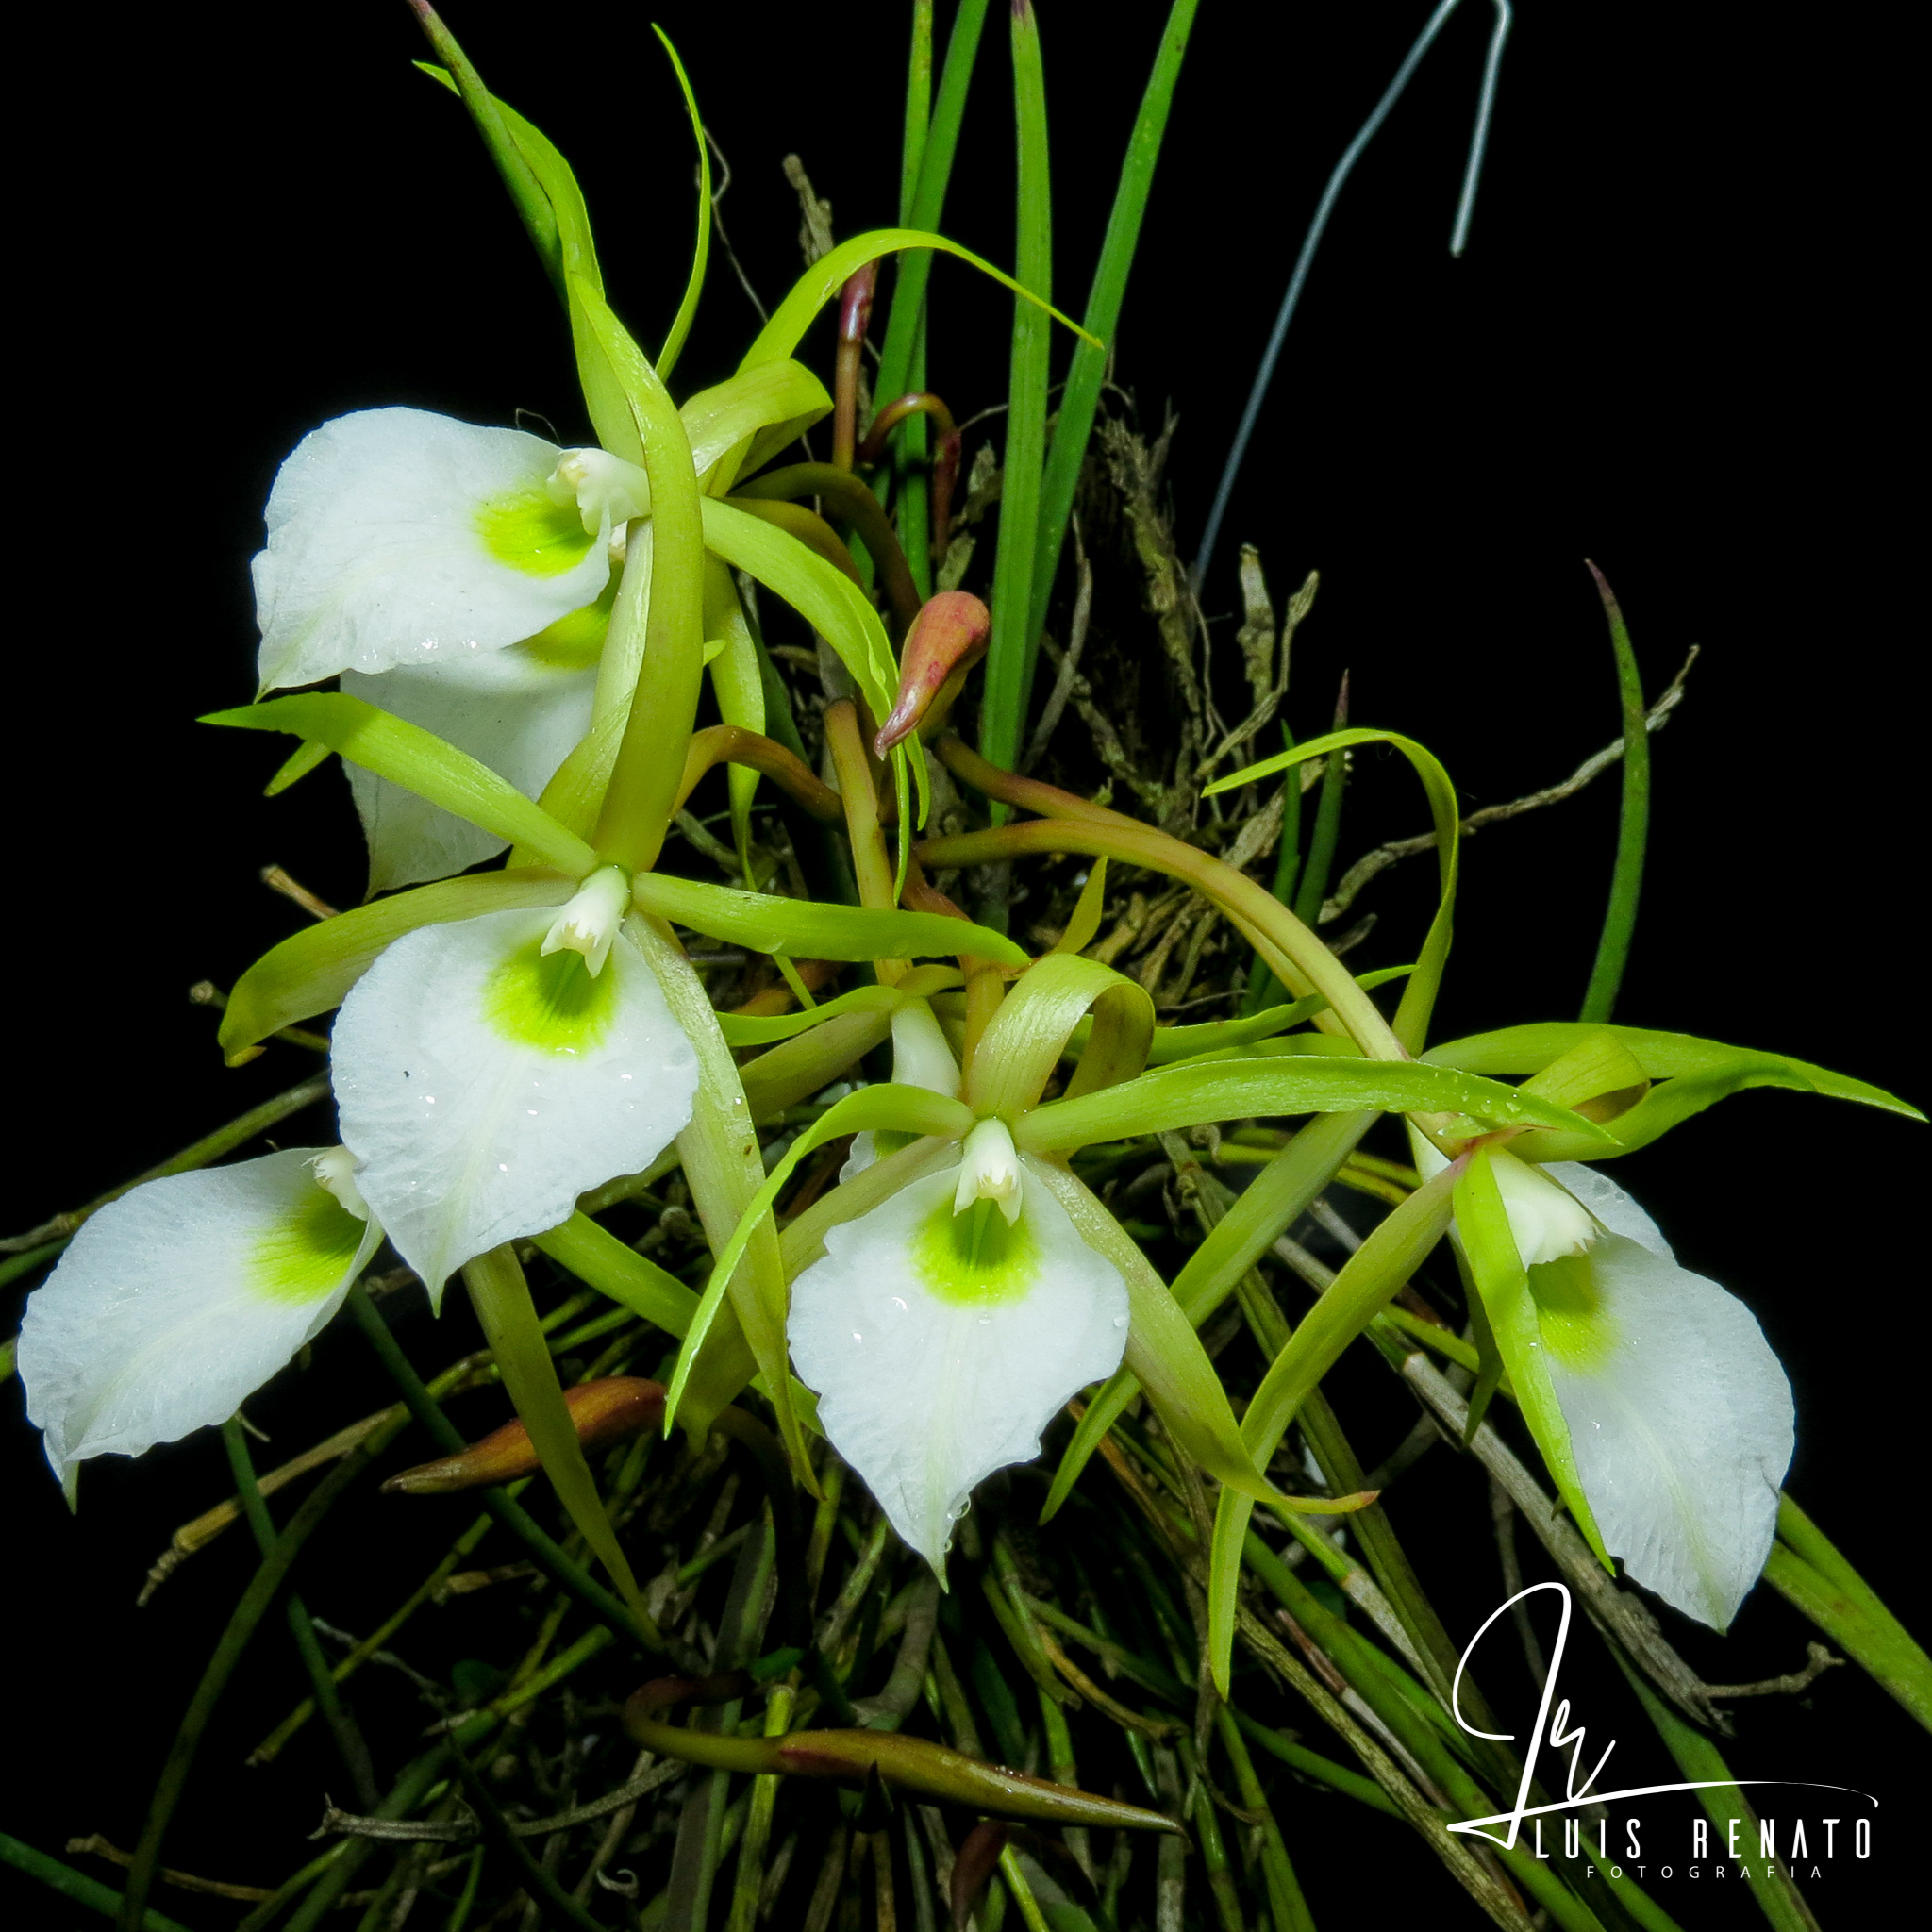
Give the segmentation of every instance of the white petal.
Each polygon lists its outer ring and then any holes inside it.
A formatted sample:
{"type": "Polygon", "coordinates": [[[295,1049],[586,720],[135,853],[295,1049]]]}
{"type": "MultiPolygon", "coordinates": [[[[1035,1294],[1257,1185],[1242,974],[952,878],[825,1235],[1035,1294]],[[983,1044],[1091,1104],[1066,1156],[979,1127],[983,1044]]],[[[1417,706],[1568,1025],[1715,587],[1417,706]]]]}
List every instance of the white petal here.
{"type": "Polygon", "coordinates": [[[309,1164],[325,1150],[297,1147],[231,1166],[162,1178],[137,1188],[84,1223],[49,1280],[27,1300],[17,1355],[29,1417],[43,1429],[47,1457],[64,1481],[73,1463],[107,1452],[133,1455],[226,1419],[325,1325],[382,1236],[380,1228],[351,1216],[316,1180],[309,1164]]]}
{"type": "MultiPolygon", "coordinates": [[[[535,799],[590,726],[597,669],[550,661],[525,644],[474,658],[372,676],[344,673],[341,690],[431,731],[491,767],[526,795],[535,799]]],[[[453,875],[507,849],[505,841],[408,791],[351,763],[347,774],[370,850],[370,892],[453,875]]]]}
{"type": "Polygon", "coordinates": [[[1607,1234],[1584,1255],[1537,1268],[1530,1274],[1551,1379],[1570,1429],[1578,1475],[1607,1548],[1638,1581],[1687,1614],[1724,1630],[1762,1570],[1774,1534],[1778,1491],[1793,1448],[1793,1408],[1789,1382],[1751,1312],[1724,1290],[1621,1234],[1607,1234]]]}
{"type": "Polygon", "coordinates": [[[1654,1220],[1640,1205],[1593,1167],[1576,1162],[1553,1162],[1541,1169],[1574,1195],[1609,1232],[1633,1241],[1667,1261],[1674,1259],[1673,1252],[1654,1220]]]}
{"type": "Polygon", "coordinates": [[[553,911],[508,911],[416,930],[387,949],[346,998],[334,1030],[332,1058],[342,1136],[363,1162],[357,1182],[398,1249],[438,1299],[448,1274],[480,1252],[557,1226],[570,1216],[578,1194],[617,1174],[642,1171],[689,1122],[698,1076],[695,1056],[632,941],[621,936],[595,979],[576,953],[541,954],[553,911]]]}
{"type": "Polygon", "coordinates": [[[996,1469],[1035,1457],[1045,1423],[1073,1393],[1114,1372],[1124,1349],[1129,1313],[1125,1288],[1114,1266],[1088,1247],[1058,1203],[1030,1172],[1024,1174],[1024,1210],[1014,1229],[985,1209],[956,1218],[952,1207],[959,1171],[950,1168],[910,1184],[868,1214],[825,1231],[825,1255],[794,1282],[788,1334],[801,1378],[820,1395],[819,1418],[839,1453],[860,1473],[901,1537],[938,1568],[973,1487],[996,1469]],[[957,1245],[975,1223],[1005,1250],[1005,1265],[975,1274],[962,1263],[957,1245]]]}
{"type": "Polygon", "coordinates": [[[387,408],[338,417],[307,436],[280,469],[267,507],[268,546],[253,562],[258,624],[263,635],[258,669],[264,688],[307,685],[347,669],[370,673],[503,649],[597,598],[609,574],[604,541],[583,533],[576,506],[546,488],[562,452],[540,438],[516,430],[482,427],[415,409],[387,408]]]}
{"type": "Polygon", "coordinates": [[[960,1091],[960,1068],[930,1007],[924,1000],[909,999],[892,1010],[893,1082],[923,1087],[955,1099],[960,1091]]]}

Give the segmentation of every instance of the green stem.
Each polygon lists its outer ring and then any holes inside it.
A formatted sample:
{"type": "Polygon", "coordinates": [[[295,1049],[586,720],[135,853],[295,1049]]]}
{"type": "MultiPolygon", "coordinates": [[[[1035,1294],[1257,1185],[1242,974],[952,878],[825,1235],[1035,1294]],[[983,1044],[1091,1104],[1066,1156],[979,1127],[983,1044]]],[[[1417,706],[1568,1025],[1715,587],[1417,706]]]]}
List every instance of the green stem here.
{"type": "MultiPolygon", "coordinates": [[[[1294,914],[1311,932],[1317,928],[1339,839],[1339,829],[1346,780],[1346,752],[1337,751],[1328,755],[1323,777],[1307,866],[1302,874],[1294,904],[1294,914]]],[[[1348,678],[1344,674],[1335,709],[1333,729],[1338,732],[1346,728],[1348,712],[1348,678]]]]}
{"type": "MultiPolygon", "coordinates": [[[[0,1862],[16,1868],[60,1895],[103,1915],[115,1916],[122,1911],[124,1894],[5,1832],[0,1832],[0,1862]]],[[[189,1928],[154,1909],[147,1909],[142,1918],[142,1932],[189,1932],[189,1928]]]]}
{"type": "Polygon", "coordinates": [[[301,1550],[334,1503],[369,1464],[377,1438],[371,1438],[342,1459],[310,1493],[277,1538],[236,1606],[183,1717],[155,1790],[131,1866],[118,1923],[125,1932],[137,1932],[143,1923],[148,1896],[157,1875],[162,1840],[211,1716],[242,1654],[301,1550]]]}
{"type": "MultiPolygon", "coordinates": [[[[336,1684],[302,1597],[291,1591],[284,1605],[293,1641],[311,1683],[316,1706],[322,1711],[362,1808],[371,1809],[378,1800],[367,1747],[337,1694],[336,1684]]],[[[244,1430],[237,1417],[222,1424],[222,1436],[242,1509],[263,1557],[273,1551],[276,1532],[259,1490],[244,1430]]]]}
{"type": "MultiPolygon", "coordinates": [[[[1029,700],[1039,639],[1033,625],[1034,583],[1039,543],[1049,371],[1050,320],[1033,302],[1015,297],[996,560],[991,601],[991,631],[985,669],[979,735],[982,757],[1008,771],[1016,764],[1029,700]]],[[[1012,0],[1011,31],[1017,151],[1016,279],[1044,302],[1051,297],[1051,207],[1045,97],[1038,23],[1031,0],[1012,0]]]]}
{"type": "Polygon", "coordinates": [[[921,841],[914,853],[928,870],[991,863],[1027,854],[1075,853],[1112,858],[1185,881],[1222,909],[1299,997],[1320,992],[1337,1019],[1370,1058],[1401,1059],[1409,1058],[1374,1005],[1320,939],[1261,886],[1219,859],[1153,828],[1035,781],[1010,777],[948,734],[934,746],[943,763],[964,781],[998,799],[1050,814],[1040,820],[921,841]]]}
{"type": "MultiPolygon", "coordinates": [[[[1755,1840],[1757,1822],[1754,1809],[1736,1788],[1727,1766],[1714,1743],[1688,1723],[1657,1695],[1640,1673],[1612,1645],[1611,1653],[1671,1755],[1688,1780],[1706,1782],[1697,1796],[1722,1840],[1732,1820],[1739,1819],[1755,1840]]],[[[1819,1925],[1783,1865],[1773,1859],[1753,1860],[1754,1844],[1741,1859],[1743,1874],[1764,1916],[1778,1932],[1820,1932],[1819,1925]]]]}
{"type": "MultiPolygon", "coordinates": [[[[1291,905],[1300,858],[1301,774],[1295,767],[1284,774],[1283,815],[1271,893],[1283,906],[1291,905]]],[[[1257,954],[1251,966],[1241,1008],[1242,1016],[1246,1017],[1287,999],[1286,991],[1257,954]]],[[[1285,723],[1281,727],[1284,750],[1293,749],[1293,736],[1285,723]]]]}
{"type": "Polygon", "coordinates": [[[611,1574],[640,1628],[655,1631],[628,1562],[615,1535],[572,1418],[522,1270],[511,1248],[504,1244],[467,1262],[463,1271],[474,1307],[507,1389],[556,1492],[582,1537],[611,1574]]]}
{"type": "MultiPolygon", "coordinates": [[[[539,1568],[598,1619],[654,1655],[665,1654],[665,1641],[654,1626],[641,1625],[622,1602],[574,1561],[504,1490],[492,1487],[481,1491],[479,1500],[503,1527],[523,1544],[539,1568]]],[[[346,1306],[389,1372],[411,1414],[441,1450],[452,1454],[467,1447],[464,1438],[442,1413],[360,1285],[351,1290],[346,1306]]]]}
{"type": "Polygon", "coordinates": [[[1271,1932],[1315,1932],[1314,1921],[1304,1897],[1278,1826],[1239,1726],[1230,1711],[1224,1705],[1216,1712],[1217,1732],[1234,1771],[1239,1800],[1247,1810],[1260,1813],[1262,1839],[1260,1860],[1272,1924],[1271,1932]]]}
{"type": "Polygon", "coordinates": [[[1607,1024],[1611,1016],[1628,958],[1640,896],[1648,829],[1650,796],[1650,753],[1647,719],[1639,668],[1619,605],[1603,575],[1592,562],[1589,565],[1606,611],[1617,668],[1623,716],[1623,785],[1618,842],[1609,897],[1598,947],[1579,1016],[1585,1022],[1607,1024]]]}

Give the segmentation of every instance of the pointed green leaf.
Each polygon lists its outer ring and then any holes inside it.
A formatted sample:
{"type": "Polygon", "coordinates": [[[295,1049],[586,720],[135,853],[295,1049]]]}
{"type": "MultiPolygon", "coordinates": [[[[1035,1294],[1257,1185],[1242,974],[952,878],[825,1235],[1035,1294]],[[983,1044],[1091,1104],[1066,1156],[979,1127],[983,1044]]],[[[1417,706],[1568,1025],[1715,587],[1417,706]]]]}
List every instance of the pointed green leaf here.
{"type": "Polygon", "coordinates": [[[705,543],[732,567],[743,570],[792,606],[833,648],[860,689],[876,719],[890,715],[898,675],[883,625],[863,592],[835,567],[793,537],[757,515],[708,496],[703,503],[705,543]]]}
{"type": "Polygon", "coordinates": [[[806,271],[771,317],[741,362],[741,370],[791,356],[819,310],[835,298],[847,280],[862,267],[890,254],[908,249],[931,250],[955,256],[1037,306],[1085,341],[1106,347],[1078,325],[975,254],[940,235],[913,229],[891,228],[872,231],[848,239],[806,271]]]}
{"type": "Polygon", "coordinates": [[[1354,745],[1381,742],[1392,744],[1409,759],[1424,786],[1437,838],[1440,884],[1439,905],[1392,1026],[1395,1035],[1411,1053],[1421,1050],[1440,988],[1453,935],[1453,916],[1458,872],[1459,815],[1454,787],[1444,768],[1425,747],[1397,733],[1353,727],[1310,740],[1205,787],[1205,797],[1269,776],[1311,758],[1340,753],[1354,745]]]}
{"type": "Polygon", "coordinates": [[[634,886],[636,903],[662,918],[755,951],[789,954],[791,958],[850,960],[921,958],[968,951],[1005,965],[1026,965],[1025,953],[1002,935],[947,915],[818,904],[652,874],[639,874],[634,886]]]}
{"type": "MultiPolygon", "coordinates": [[[[1592,1123],[1518,1090],[1457,1073],[1441,1081],[1433,1076],[1450,1072],[1413,1062],[1370,1060],[1326,1053],[1257,1061],[1219,1061],[1157,1070],[1119,1088],[1047,1104],[1025,1116],[1015,1129],[1016,1142],[1029,1151],[1064,1150],[1154,1131],[1260,1116],[1356,1111],[1364,1108],[1462,1114],[1500,1126],[1562,1126],[1591,1131],[1592,1123]]],[[[1594,1128],[1600,1148],[1611,1145],[1606,1130],[1594,1128]]]]}
{"type": "Polygon", "coordinates": [[[712,207],[709,148],[698,105],[683,64],[667,34],[654,23],[652,26],[673,65],[693,131],[696,145],[698,207],[692,263],[683,299],[658,359],[658,373],[668,379],[687,340],[703,288],[708,258],[712,207]]]}
{"type": "Polygon", "coordinates": [[[1115,1265],[1127,1288],[1131,1323],[1124,1359],[1182,1451],[1221,1481],[1256,1499],[1273,1504],[1278,1497],[1245,1449],[1224,1388],[1192,1326],[1169,1288],[1115,1217],[1068,1169],[1047,1160],[1034,1160],[1030,1172],[1056,1193],[1089,1246],[1115,1265]]]}
{"type": "Polygon", "coordinates": [[[645,1631],[656,1628],[608,1518],[569,1410],[522,1271],[510,1248],[505,1246],[476,1257],[465,1266],[464,1274],[478,1319],[506,1387],[559,1499],[585,1540],[608,1570],[629,1608],[645,1631]]]}
{"type": "Polygon", "coordinates": [[[722,496],[741,474],[750,474],[833,409],[832,400],[816,375],[796,360],[781,359],[753,367],[688,398],[680,409],[692,448],[694,465],[709,495],[722,496]]]}
{"type": "Polygon", "coordinates": [[[232,990],[218,1039],[230,1059],[288,1024],[335,1008],[372,963],[393,941],[419,927],[496,912],[564,904],[577,889],[575,878],[548,869],[534,868],[468,875],[395,894],[296,931],[251,966],[232,990]]]}
{"type": "Polygon", "coordinates": [[[1533,1159],[1604,1158],[1646,1145],[1674,1126],[1728,1095],[1760,1086],[1781,1088],[1856,1102],[1916,1120],[1926,1118],[1916,1108],[1878,1087],[1790,1057],[1746,1049],[1681,1034],[1578,1022],[1523,1025],[1447,1042],[1424,1055],[1425,1061],[1485,1074],[1536,1074],[1595,1037],[1607,1036],[1657,1084],[1641,1102],[1607,1124],[1614,1144],[1587,1143],[1573,1131],[1527,1136],[1519,1151],[1533,1159]]]}
{"type": "Polygon", "coordinates": [[[838,1102],[795,1139],[752,1201],[718,1257],[691,1327],[666,1398],[665,1428],[671,1428],[695,1359],[719,1309],[738,1262],[756,1233],[768,1223],[772,1207],[802,1159],[819,1147],[842,1135],[882,1127],[921,1136],[939,1135],[958,1140],[971,1130],[974,1117],[961,1103],[923,1089],[891,1082],[868,1086],[838,1102]]]}
{"type": "Polygon", "coordinates": [[[200,723],[237,728],[290,733],[325,745],[349,760],[522,848],[539,859],[581,878],[596,867],[596,855],[590,847],[490,768],[439,738],[360,699],[341,693],[306,693],[208,714],[200,723]]]}
{"type": "Polygon", "coordinates": [[[957,969],[927,966],[913,969],[896,987],[864,986],[804,1010],[773,1016],[719,1013],[718,1023],[727,1043],[738,1048],[786,1041],[845,1014],[857,1012],[890,1012],[909,998],[924,998],[935,992],[959,987],[964,983],[957,969]]]}
{"type": "Polygon", "coordinates": [[[978,1114],[1014,1120],[1034,1105],[1056,1069],[1077,1022],[1092,1008],[1088,1052],[1083,1053],[1071,1091],[1084,1092],[1132,1078],[1142,1069],[1154,1029],[1154,1004],[1143,988],[1100,962],[1067,954],[1047,954],[1016,981],[990,1023],[971,1063],[967,1099],[978,1114]]]}
{"type": "MultiPolygon", "coordinates": [[[[1569,1428],[1549,1375],[1536,1304],[1494,1174],[1489,1147],[1476,1149],[1454,1187],[1456,1222],[1459,1242],[1520,1407],[1560,1496],[1591,1548],[1607,1569],[1612,1569],[1575,1467],[1569,1428]]],[[[1452,1167],[1428,1185],[1436,1187],[1455,1174],[1452,1167]]]]}

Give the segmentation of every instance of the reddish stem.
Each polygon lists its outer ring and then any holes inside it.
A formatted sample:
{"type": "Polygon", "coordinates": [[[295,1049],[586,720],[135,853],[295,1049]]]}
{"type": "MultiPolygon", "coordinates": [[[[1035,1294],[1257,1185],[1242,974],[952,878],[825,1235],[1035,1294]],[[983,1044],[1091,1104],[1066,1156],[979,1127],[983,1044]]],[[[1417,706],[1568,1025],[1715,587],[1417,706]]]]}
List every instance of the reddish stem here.
{"type": "Polygon", "coordinates": [[[863,346],[869,325],[878,266],[875,259],[857,271],[845,283],[841,293],[835,371],[832,462],[838,469],[849,471],[853,465],[856,442],[858,398],[863,346]]]}

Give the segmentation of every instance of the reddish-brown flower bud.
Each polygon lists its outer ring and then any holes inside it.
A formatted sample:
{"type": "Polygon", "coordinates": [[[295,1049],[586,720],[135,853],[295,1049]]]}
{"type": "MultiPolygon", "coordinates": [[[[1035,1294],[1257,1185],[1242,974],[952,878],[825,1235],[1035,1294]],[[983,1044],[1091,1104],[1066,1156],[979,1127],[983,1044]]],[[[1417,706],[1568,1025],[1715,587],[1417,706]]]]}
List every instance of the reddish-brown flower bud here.
{"type": "MultiPolygon", "coordinates": [[[[418,1494],[441,1494],[477,1486],[505,1483],[537,1472],[541,1463],[523,1422],[516,1419],[459,1453],[404,1471],[384,1484],[384,1491],[418,1494]]],[[[642,1378],[610,1376],[566,1390],[565,1400],[584,1448],[600,1447],[661,1426],[665,1391],[662,1384],[642,1378]]]]}
{"type": "Polygon", "coordinates": [[[944,688],[954,684],[987,650],[991,620],[986,606],[972,594],[957,591],[940,593],[923,606],[906,639],[902,650],[900,685],[894,708],[875,737],[874,753],[881,758],[920,725],[944,688]]]}

